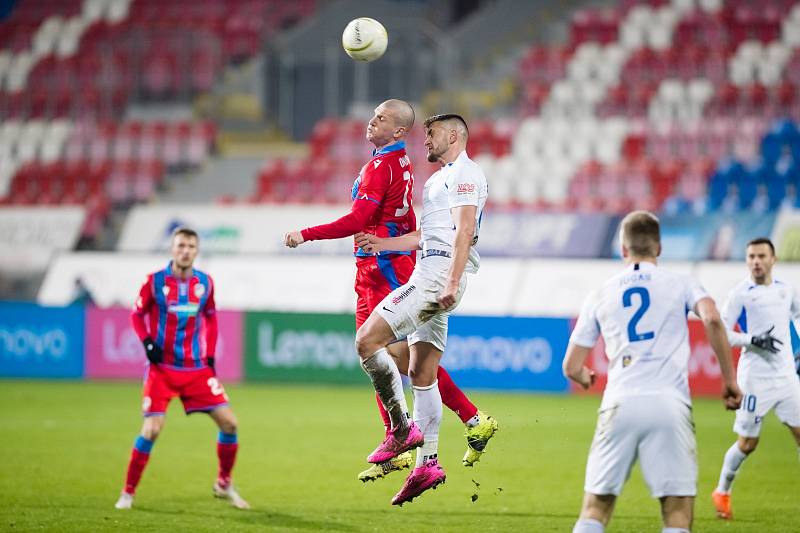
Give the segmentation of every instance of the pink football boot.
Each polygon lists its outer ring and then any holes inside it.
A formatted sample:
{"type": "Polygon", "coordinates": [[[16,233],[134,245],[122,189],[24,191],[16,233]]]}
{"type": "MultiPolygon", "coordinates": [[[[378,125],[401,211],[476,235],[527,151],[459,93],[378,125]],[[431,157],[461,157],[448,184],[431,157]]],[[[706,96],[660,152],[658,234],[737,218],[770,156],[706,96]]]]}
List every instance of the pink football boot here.
{"type": "Polygon", "coordinates": [[[418,426],[412,421],[408,428],[407,436],[402,440],[396,438],[395,434],[398,428],[389,431],[381,444],[368,456],[367,461],[375,464],[382,463],[389,460],[406,451],[411,450],[420,446],[424,443],[424,438],[422,433],[418,426]]]}
{"type": "Polygon", "coordinates": [[[392,500],[392,505],[397,505],[402,506],[403,503],[410,502],[425,491],[432,488],[434,489],[440,484],[444,483],[447,478],[443,469],[439,464],[438,459],[434,458],[428,460],[421,466],[414,469],[408,477],[400,491],[396,494],[392,500]]]}

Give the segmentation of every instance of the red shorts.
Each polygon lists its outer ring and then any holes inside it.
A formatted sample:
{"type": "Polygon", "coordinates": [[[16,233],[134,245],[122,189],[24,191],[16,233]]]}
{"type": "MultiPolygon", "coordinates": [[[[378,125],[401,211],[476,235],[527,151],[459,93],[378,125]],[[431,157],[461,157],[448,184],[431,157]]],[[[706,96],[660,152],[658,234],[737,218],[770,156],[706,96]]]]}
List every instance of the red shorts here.
{"type": "Polygon", "coordinates": [[[372,311],[390,292],[408,281],[414,269],[416,253],[409,255],[400,255],[357,257],[356,262],[357,269],[355,281],[355,291],[357,295],[356,316],[356,330],[368,318],[372,311]]]}
{"type": "Polygon", "coordinates": [[[167,407],[173,397],[180,396],[186,415],[195,412],[207,412],[221,406],[227,405],[228,399],[223,387],[217,379],[213,370],[207,367],[195,370],[176,370],[157,365],[150,365],[145,377],[142,408],[144,416],[162,415],[166,413],[167,407]]]}

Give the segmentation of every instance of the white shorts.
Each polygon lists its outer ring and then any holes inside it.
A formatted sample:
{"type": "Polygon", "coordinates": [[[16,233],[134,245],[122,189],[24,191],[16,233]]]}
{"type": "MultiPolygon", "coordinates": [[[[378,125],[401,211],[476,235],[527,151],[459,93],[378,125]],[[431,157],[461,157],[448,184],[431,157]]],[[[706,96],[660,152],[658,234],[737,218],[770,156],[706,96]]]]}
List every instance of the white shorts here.
{"type": "Polygon", "coordinates": [[[800,427],[800,381],[794,376],[767,379],[749,378],[739,375],[739,383],[743,396],[741,407],[737,410],[733,429],[739,436],[754,438],[759,436],[763,419],[770,410],[774,409],[776,415],[781,422],[792,427],[800,427]]]}
{"type": "Polygon", "coordinates": [[[619,495],[638,456],[645,481],[653,497],[658,498],[665,496],[695,496],[698,476],[695,438],[691,407],[676,398],[654,395],[623,397],[610,408],[602,408],[599,412],[597,426],[587,464],[585,484],[585,491],[597,495],[619,495]]]}
{"type": "Polygon", "coordinates": [[[440,308],[437,298],[444,288],[446,271],[437,276],[420,273],[416,268],[409,281],[386,296],[376,308],[378,312],[388,323],[397,339],[407,338],[409,346],[419,342],[427,342],[432,344],[439,350],[444,352],[446,343],[449,314],[459,303],[466,287],[466,275],[462,277],[456,296],[456,304],[446,310],[440,308]]]}

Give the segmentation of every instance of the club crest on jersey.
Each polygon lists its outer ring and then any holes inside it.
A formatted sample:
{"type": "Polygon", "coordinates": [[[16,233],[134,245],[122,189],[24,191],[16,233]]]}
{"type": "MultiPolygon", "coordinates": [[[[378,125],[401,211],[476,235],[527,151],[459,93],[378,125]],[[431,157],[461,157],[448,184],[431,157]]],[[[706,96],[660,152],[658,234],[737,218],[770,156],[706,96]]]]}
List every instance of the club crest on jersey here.
{"type": "Polygon", "coordinates": [[[632,357],[629,355],[624,355],[622,359],[622,367],[624,368],[629,367],[632,361],[632,357]]]}
{"type": "Polygon", "coordinates": [[[202,284],[196,284],[194,287],[194,293],[197,298],[200,298],[205,294],[206,290],[205,286],[202,284]]]}
{"type": "Polygon", "coordinates": [[[170,290],[168,286],[164,285],[162,288],[162,292],[164,296],[167,296],[169,294],[170,290]]]}
{"type": "Polygon", "coordinates": [[[475,184],[471,183],[461,183],[457,185],[457,194],[469,194],[475,192],[475,184]]]}
{"type": "Polygon", "coordinates": [[[373,162],[374,166],[374,169],[379,168],[377,167],[381,164],[382,160],[377,160],[373,162]]]}

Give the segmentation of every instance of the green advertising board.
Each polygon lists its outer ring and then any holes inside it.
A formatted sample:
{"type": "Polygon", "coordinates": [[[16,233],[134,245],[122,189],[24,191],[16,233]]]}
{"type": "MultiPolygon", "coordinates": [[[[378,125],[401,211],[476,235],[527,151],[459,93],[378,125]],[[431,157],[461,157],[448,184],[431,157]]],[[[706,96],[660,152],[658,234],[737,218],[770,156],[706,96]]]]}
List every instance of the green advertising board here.
{"type": "Polygon", "coordinates": [[[359,359],[354,347],[355,331],[355,320],[353,314],[327,314],[248,312],[245,317],[245,379],[267,381],[345,383],[366,383],[368,379],[359,364],[359,359]]]}

